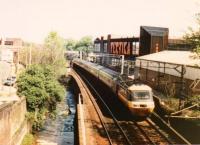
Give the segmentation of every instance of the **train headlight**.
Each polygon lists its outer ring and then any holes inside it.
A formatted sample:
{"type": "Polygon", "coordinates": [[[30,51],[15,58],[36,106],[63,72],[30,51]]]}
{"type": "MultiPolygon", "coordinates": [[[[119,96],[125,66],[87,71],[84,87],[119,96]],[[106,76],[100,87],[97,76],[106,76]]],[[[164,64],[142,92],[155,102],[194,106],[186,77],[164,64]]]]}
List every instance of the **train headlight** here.
{"type": "Polygon", "coordinates": [[[153,108],[155,107],[154,103],[150,103],[149,105],[148,103],[148,107],[153,108]]]}

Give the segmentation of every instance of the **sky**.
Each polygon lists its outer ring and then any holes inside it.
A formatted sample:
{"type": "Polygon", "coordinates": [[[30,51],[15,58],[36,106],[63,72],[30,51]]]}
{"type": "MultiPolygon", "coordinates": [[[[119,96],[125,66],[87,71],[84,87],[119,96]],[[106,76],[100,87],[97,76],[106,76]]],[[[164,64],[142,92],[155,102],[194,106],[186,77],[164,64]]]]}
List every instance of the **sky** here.
{"type": "Polygon", "coordinates": [[[200,12],[200,0],[0,0],[0,37],[19,37],[26,41],[29,41],[38,43],[42,43],[50,31],[57,31],[62,37],[67,38],[79,39],[84,36],[90,35],[94,38],[102,36],[107,36],[107,34],[111,34],[112,36],[125,37],[139,36],[140,27],[141,25],[165,27],[169,28],[169,38],[181,38],[188,30],[188,26],[196,27],[195,18],[196,13],[200,12]]]}

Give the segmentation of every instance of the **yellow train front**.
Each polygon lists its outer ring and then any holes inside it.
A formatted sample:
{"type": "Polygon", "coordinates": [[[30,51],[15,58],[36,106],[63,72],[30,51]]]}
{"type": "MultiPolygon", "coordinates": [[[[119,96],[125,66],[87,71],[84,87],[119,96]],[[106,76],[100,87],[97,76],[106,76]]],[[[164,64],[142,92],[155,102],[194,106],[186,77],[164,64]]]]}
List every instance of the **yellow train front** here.
{"type": "Polygon", "coordinates": [[[138,83],[134,84],[133,84],[130,86],[129,87],[119,86],[118,92],[118,96],[121,101],[125,104],[133,115],[137,116],[146,117],[150,115],[153,111],[154,107],[155,107],[153,99],[152,90],[150,87],[144,84],[138,83]]]}

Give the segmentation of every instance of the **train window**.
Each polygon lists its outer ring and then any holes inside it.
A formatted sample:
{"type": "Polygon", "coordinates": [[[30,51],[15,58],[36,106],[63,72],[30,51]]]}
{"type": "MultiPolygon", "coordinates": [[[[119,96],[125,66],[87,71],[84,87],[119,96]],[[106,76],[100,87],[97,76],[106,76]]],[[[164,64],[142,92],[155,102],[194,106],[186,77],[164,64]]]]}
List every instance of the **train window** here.
{"type": "Polygon", "coordinates": [[[136,99],[145,99],[143,100],[147,99],[150,99],[150,92],[148,91],[134,91],[132,95],[133,98],[136,99]]]}

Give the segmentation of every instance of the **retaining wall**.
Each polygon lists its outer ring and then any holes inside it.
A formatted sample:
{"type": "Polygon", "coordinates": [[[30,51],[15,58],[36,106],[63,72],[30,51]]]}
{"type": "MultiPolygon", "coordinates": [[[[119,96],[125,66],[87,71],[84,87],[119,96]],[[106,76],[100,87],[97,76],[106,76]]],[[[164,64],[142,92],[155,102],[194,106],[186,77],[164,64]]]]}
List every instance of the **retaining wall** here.
{"type": "Polygon", "coordinates": [[[29,130],[29,126],[27,121],[25,117],[26,111],[26,101],[25,97],[23,98],[22,98],[18,101],[13,102],[11,103],[7,103],[0,106],[0,145],[20,145],[22,140],[24,136],[29,130]]]}

